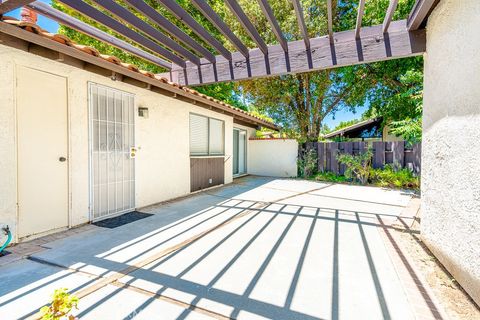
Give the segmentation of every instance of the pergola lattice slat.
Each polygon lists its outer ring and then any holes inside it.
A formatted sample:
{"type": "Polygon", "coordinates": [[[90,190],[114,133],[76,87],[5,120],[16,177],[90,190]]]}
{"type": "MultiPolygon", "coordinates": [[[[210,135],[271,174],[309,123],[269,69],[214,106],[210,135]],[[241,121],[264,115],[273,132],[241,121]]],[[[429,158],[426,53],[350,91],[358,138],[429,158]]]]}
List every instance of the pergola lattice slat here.
{"type": "Polygon", "coordinates": [[[310,48],[310,41],[304,17],[303,10],[303,9],[299,1],[300,0],[292,0],[292,1],[296,15],[299,28],[301,32],[303,39],[304,40],[306,49],[309,50],[310,48]]]}
{"type": "Polygon", "coordinates": [[[393,15],[396,9],[398,4],[398,0],[390,0],[389,7],[388,7],[386,15],[383,22],[383,26],[382,31],[383,33],[387,33],[391,22],[393,17],[393,15]]]}
{"type": "Polygon", "coordinates": [[[138,57],[161,67],[169,69],[172,67],[171,62],[162,59],[143,50],[113,36],[79,20],[70,16],[65,13],[53,8],[45,3],[38,1],[36,1],[26,6],[31,9],[59,23],[67,26],[94,38],[109,44],[122,50],[129,52],[138,57]]]}
{"type": "Polygon", "coordinates": [[[115,16],[116,16],[142,32],[148,35],[165,46],[171,50],[184,57],[195,64],[200,65],[200,59],[195,55],[161,32],[139,18],[127,9],[121,6],[112,0],[92,0],[96,3],[115,16]]]}
{"type": "Polygon", "coordinates": [[[156,0],[161,4],[178,19],[182,21],[186,25],[191,28],[194,32],[211,46],[217,50],[221,55],[227,59],[231,59],[231,52],[229,51],[202,26],[187,12],[174,0],[156,0]]]}
{"type": "Polygon", "coordinates": [[[270,24],[272,28],[272,30],[280,44],[286,53],[287,51],[288,53],[288,45],[287,41],[284,36],[271,8],[267,0],[258,0],[260,6],[265,16],[270,24]]]}
{"type": "Polygon", "coordinates": [[[155,52],[178,65],[185,66],[185,61],[181,58],[149,39],[142,36],[136,32],[112,18],[104,14],[93,7],[82,1],[74,0],[59,0],[59,1],[80,13],[98,22],[131,40],[155,52]]]}
{"type": "MultiPolygon", "coordinates": [[[[238,52],[231,52],[202,26],[175,0],[155,0],[195,33],[211,48],[204,47],[200,41],[196,41],[180,28],[142,0],[125,0],[128,7],[124,7],[111,0],[92,0],[120,19],[116,20],[83,1],[71,0],[58,0],[81,14],[110,28],[116,33],[144,48],[149,49],[153,54],[131,45],[93,27],[88,27],[75,19],[67,19],[65,15],[58,16],[43,9],[45,14],[82,32],[120,48],[158,65],[165,66],[165,60],[155,56],[157,55],[171,61],[171,73],[163,75],[181,84],[196,85],[310,71],[411,56],[422,54],[425,50],[426,42],[424,26],[429,14],[439,0],[417,0],[407,20],[393,21],[393,16],[398,4],[399,0],[390,0],[383,23],[377,26],[361,27],[366,4],[366,0],[358,0],[356,26],[352,31],[333,32],[334,13],[333,0],[327,0],[328,35],[309,39],[302,6],[300,0],[291,0],[303,39],[288,43],[267,0],[257,0],[279,43],[278,45],[267,45],[236,0],[224,0],[227,6],[258,47],[249,50],[205,0],[191,0],[192,4],[237,48],[238,52]],[[174,40],[137,16],[127,8],[132,8],[145,15],[150,22],[169,34],[174,40]],[[136,32],[128,26],[141,30],[142,34],[136,32]],[[214,55],[209,49],[214,49],[218,54],[214,55]]],[[[2,10],[16,8],[31,1],[19,0],[9,0],[0,4],[0,15],[2,10]]]]}
{"type": "Polygon", "coordinates": [[[246,57],[248,57],[249,51],[248,49],[241,41],[231,30],[226,24],[218,15],[209,5],[205,0],[191,0],[192,2],[201,13],[216,27],[218,31],[222,33],[237,49],[240,52],[246,57]]]}
{"type": "Polygon", "coordinates": [[[204,57],[211,62],[215,62],[215,56],[210,51],[205,48],[170,21],[153,8],[147,4],[142,0],[125,0],[128,4],[149,18],[149,20],[180,41],[184,45],[189,47],[204,57]]]}
{"type": "Polygon", "coordinates": [[[20,7],[24,6],[33,2],[35,0],[12,0],[2,1],[0,0],[0,15],[16,9],[20,7]]]}
{"type": "Polygon", "coordinates": [[[417,0],[407,20],[408,30],[416,30],[420,28],[428,16],[431,11],[434,7],[440,0],[417,0]]]}
{"type": "Polygon", "coordinates": [[[250,59],[246,60],[241,54],[237,53],[232,54],[233,60],[233,77],[231,76],[230,63],[221,57],[217,56],[217,61],[215,65],[203,62],[200,68],[187,61],[187,69],[175,67],[171,71],[173,80],[182,84],[193,85],[207,84],[222,81],[227,81],[247,79],[272,75],[278,75],[311,71],[398,58],[419,55],[425,53],[425,30],[420,30],[409,32],[406,28],[406,20],[391,22],[388,37],[382,37],[382,25],[362,28],[360,39],[355,39],[355,30],[334,33],[335,43],[331,44],[328,36],[319,37],[310,39],[311,49],[312,66],[310,68],[308,61],[309,57],[303,40],[289,42],[289,54],[287,58],[281,45],[272,45],[268,47],[269,54],[268,58],[271,70],[267,71],[263,53],[258,49],[250,49],[250,59]],[[286,69],[288,64],[291,70],[286,69]]]}
{"type": "Polygon", "coordinates": [[[239,22],[243,27],[253,41],[257,44],[258,48],[262,51],[264,55],[268,55],[268,48],[266,44],[254,26],[248,18],[245,13],[236,0],[225,0],[225,3],[230,10],[236,17],[239,22]]]}
{"type": "Polygon", "coordinates": [[[355,32],[355,38],[358,39],[360,38],[360,34],[362,25],[362,21],[364,13],[365,5],[365,0],[359,0],[356,23],[355,32]]]}
{"type": "Polygon", "coordinates": [[[328,33],[331,44],[334,40],[333,35],[333,15],[332,0],[327,0],[327,10],[328,28],[328,33]]]}

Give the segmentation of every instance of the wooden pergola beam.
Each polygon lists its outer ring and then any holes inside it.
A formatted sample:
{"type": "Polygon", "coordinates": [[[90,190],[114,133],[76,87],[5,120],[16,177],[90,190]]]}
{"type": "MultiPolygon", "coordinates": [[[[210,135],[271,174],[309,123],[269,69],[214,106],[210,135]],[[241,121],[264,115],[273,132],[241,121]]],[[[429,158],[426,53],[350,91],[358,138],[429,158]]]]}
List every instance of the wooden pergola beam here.
{"type": "MultiPolygon", "coordinates": [[[[216,27],[218,31],[222,33],[235,47],[238,51],[242,53],[245,57],[249,58],[248,57],[249,50],[218,15],[210,6],[205,0],[191,0],[192,4],[216,27]]],[[[138,1],[144,2],[141,0],[135,0],[138,1]]]]}
{"type": "Polygon", "coordinates": [[[151,50],[180,66],[186,66],[185,61],[181,58],[170,51],[162,47],[153,41],[142,36],[133,30],[101,12],[93,7],[82,1],[74,0],[59,0],[59,1],[80,13],[101,24],[128,38],[142,46],[151,50]]]}
{"type": "Polygon", "coordinates": [[[332,0],[327,0],[327,10],[328,28],[328,33],[331,44],[334,40],[333,35],[333,21],[332,4],[332,0]]]}
{"type": "Polygon", "coordinates": [[[407,24],[408,30],[416,30],[420,28],[424,23],[428,17],[429,13],[432,11],[435,6],[440,0],[417,0],[412,10],[411,11],[407,20],[407,24]]]}
{"type": "Polygon", "coordinates": [[[270,5],[269,4],[267,0],[258,0],[260,6],[271,27],[272,27],[272,30],[276,37],[278,41],[286,53],[288,52],[288,44],[283,34],[276,18],[275,17],[270,5]]]}
{"type": "Polygon", "coordinates": [[[362,21],[364,13],[365,5],[365,0],[359,0],[359,4],[358,6],[356,23],[355,32],[355,39],[360,39],[360,33],[362,25],[362,21]]]}
{"type": "Polygon", "coordinates": [[[389,6],[387,10],[386,15],[383,22],[382,29],[382,33],[387,33],[391,22],[393,17],[393,15],[396,9],[398,4],[398,0],[390,0],[389,6]]]}
{"type": "Polygon", "coordinates": [[[310,39],[308,35],[308,31],[306,25],[304,17],[303,9],[299,1],[300,0],[292,0],[299,28],[301,32],[305,46],[307,50],[310,50],[310,39]]]}
{"type": "Polygon", "coordinates": [[[195,55],[191,52],[180,45],[175,41],[170,38],[144,21],[137,17],[131,12],[127,9],[119,5],[113,0],[92,0],[94,2],[102,7],[113,15],[151,37],[166,47],[187,59],[197,65],[200,65],[200,59],[195,55]]]}
{"type": "Polygon", "coordinates": [[[189,27],[201,38],[207,43],[218,51],[221,55],[227,59],[231,59],[231,52],[229,51],[189,14],[174,0],[156,0],[178,19],[183,23],[189,27]]]}
{"type": "Polygon", "coordinates": [[[125,0],[128,4],[149,18],[151,22],[152,22],[177,39],[184,45],[192,49],[204,57],[208,60],[213,63],[215,60],[215,55],[213,54],[171,22],[149,5],[142,0],[125,0]]]}
{"type": "Polygon", "coordinates": [[[12,0],[2,1],[0,0],[0,16],[6,13],[26,5],[31,3],[35,0],[12,0]]]}
{"type": "Polygon", "coordinates": [[[53,8],[47,4],[40,1],[36,1],[26,6],[40,14],[53,20],[85,34],[86,35],[109,44],[122,50],[124,50],[142,59],[164,68],[171,69],[171,63],[136,47],[113,36],[66,14],[65,13],[53,8]]]}
{"type": "Polygon", "coordinates": [[[252,23],[248,18],[245,13],[236,0],[225,0],[225,3],[230,10],[235,16],[239,22],[243,27],[250,37],[257,45],[258,48],[262,51],[264,55],[268,55],[268,47],[252,23]]]}
{"type": "Polygon", "coordinates": [[[188,62],[185,69],[174,66],[172,70],[172,79],[182,84],[187,84],[191,86],[225,81],[240,80],[293,73],[298,73],[358,64],[419,55],[424,54],[426,41],[425,30],[407,31],[406,20],[392,22],[389,28],[388,36],[383,36],[382,31],[383,25],[362,28],[362,32],[359,42],[355,37],[355,30],[346,31],[334,33],[335,43],[331,44],[328,36],[319,37],[310,39],[312,64],[310,66],[308,54],[303,40],[289,42],[289,55],[285,55],[283,48],[279,45],[272,45],[268,47],[268,61],[271,68],[268,73],[266,68],[265,57],[259,49],[251,49],[248,61],[242,54],[237,52],[232,54],[233,61],[228,61],[217,55],[216,65],[203,61],[200,68],[188,62]]]}

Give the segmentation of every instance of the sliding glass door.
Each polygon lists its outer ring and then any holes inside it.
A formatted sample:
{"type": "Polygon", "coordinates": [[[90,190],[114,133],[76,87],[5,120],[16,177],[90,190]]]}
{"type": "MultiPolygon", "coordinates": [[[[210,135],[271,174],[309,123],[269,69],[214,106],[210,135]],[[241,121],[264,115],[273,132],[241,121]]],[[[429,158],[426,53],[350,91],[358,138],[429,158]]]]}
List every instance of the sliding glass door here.
{"type": "Polygon", "coordinates": [[[246,173],[246,139],[247,135],[245,130],[233,129],[233,175],[236,176],[241,175],[246,173]]]}

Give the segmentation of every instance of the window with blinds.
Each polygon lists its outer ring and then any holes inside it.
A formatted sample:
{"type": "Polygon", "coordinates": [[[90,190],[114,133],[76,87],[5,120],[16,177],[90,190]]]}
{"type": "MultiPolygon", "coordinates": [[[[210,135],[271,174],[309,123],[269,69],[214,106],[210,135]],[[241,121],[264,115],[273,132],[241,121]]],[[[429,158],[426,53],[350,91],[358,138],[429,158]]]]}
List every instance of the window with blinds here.
{"type": "Polygon", "coordinates": [[[190,114],[190,155],[195,156],[224,155],[224,121],[195,114],[190,114]]]}

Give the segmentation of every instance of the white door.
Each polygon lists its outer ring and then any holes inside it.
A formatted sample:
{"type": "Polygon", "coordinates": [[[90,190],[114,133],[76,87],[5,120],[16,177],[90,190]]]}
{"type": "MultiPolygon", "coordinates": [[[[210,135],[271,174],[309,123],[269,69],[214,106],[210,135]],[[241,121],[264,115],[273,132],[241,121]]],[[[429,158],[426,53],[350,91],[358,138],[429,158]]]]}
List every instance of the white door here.
{"type": "Polygon", "coordinates": [[[18,178],[18,207],[19,213],[18,232],[19,238],[69,226],[68,225],[68,147],[67,102],[67,79],[63,77],[17,65],[17,86],[16,90],[17,108],[18,178]]]}
{"type": "Polygon", "coordinates": [[[233,132],[233,176],[244,174],[246,173],[246,141],[247,134],[246,130],[234,129],[233,132]]]}
{"type": "Polygon", "coordinates": [[[95,221],[134,210],[135,206],[134,196],[135,192],[134,156],[131,155],[131,150],[134,146],[134,95],[96,84],[90,83],[89,88],[90,112],[90,157],[91,177],[90,181],[91,199],[91,220],[95,221]]]}

